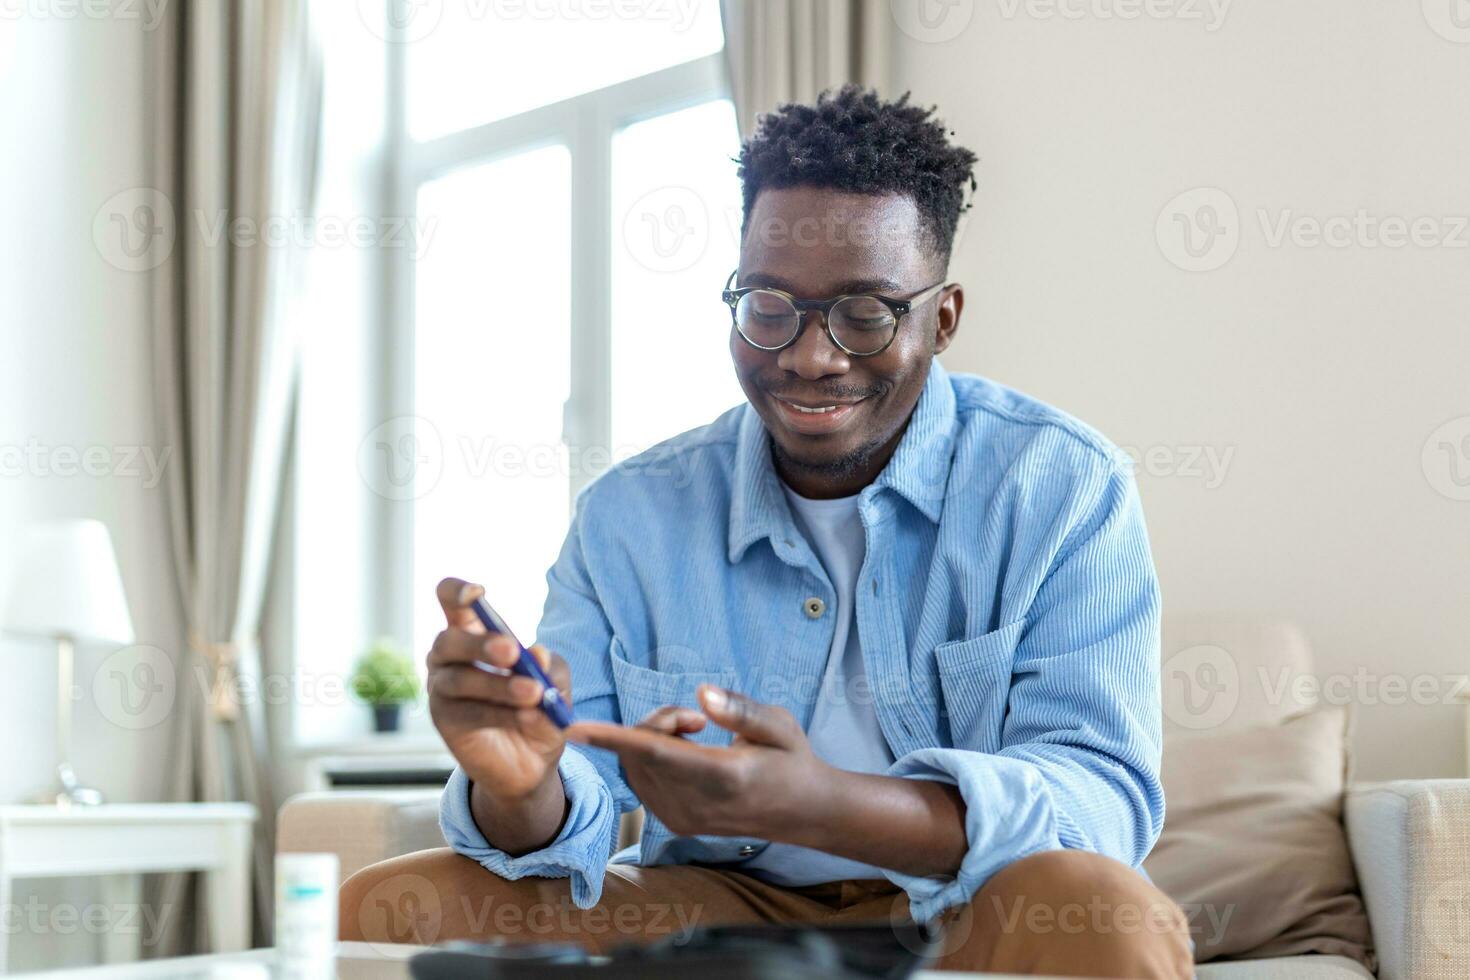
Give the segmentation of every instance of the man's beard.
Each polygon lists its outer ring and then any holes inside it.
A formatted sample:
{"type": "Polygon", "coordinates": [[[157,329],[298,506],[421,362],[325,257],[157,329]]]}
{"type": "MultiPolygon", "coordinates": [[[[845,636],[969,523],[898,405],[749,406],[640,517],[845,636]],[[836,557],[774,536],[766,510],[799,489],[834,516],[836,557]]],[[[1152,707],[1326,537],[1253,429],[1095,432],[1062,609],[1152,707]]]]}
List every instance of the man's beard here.
{"type": "Polygon", "coordinates": [[[779,468],[789,472],[796,472],[827,479],[844,479],[855,475],[869,464],[881,443],[866,444],[833,459],[816,462],[801,460],[789,455],[776,439],[770,440],[773,457],[779,468]]]}

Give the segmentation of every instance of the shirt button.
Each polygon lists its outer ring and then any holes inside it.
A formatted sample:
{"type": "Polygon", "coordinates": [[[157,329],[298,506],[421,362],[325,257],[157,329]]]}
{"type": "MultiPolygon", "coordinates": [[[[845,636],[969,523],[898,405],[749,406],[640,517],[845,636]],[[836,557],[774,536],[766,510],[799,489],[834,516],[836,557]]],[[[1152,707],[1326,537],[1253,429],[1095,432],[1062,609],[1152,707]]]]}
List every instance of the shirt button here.
{"type": "Polygon", "coordinates": [[[752,845],[744,845],[739,849],[738,854],[742,857],[748,857],[754,855],[755,851],[755,847],[752,845]]]}
{"type": "Polygon", "coordinates": [[[813,596],[808,598],[804,601],[803,607],[807,616],[812,619],[819,619],[823,614],[826,607],[825,603],[821,598],[813,596]]]}

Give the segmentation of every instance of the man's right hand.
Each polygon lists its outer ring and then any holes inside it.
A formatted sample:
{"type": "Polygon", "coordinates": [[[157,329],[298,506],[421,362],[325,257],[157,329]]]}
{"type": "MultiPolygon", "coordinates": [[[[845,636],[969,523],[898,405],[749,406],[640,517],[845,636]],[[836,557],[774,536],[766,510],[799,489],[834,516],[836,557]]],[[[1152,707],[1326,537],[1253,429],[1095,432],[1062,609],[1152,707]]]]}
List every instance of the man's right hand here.
{"type": "MultiPolygon", "coordinates": [[[[522,675],[488,673],[472,664],[477,660],[508,670],[519,656],[514,642],[503,636],[489,636],[470,607],[484,592],[483,587],[449,577],[438,584],[437,595],[449,625],[437,637],[428,656],[428,689],[430,714],[445,743],[479,793],[485,794],[496,807],[513,808],[546,795],[553,780],[559,797],[560,781],[556,769],[565,745],[564,733],[541,711],[542,684],[522,675]]],[[[528,648],[559,689],[567,704],[571,704],[570,673],[564,659],[538,646],[528,648]]]]}

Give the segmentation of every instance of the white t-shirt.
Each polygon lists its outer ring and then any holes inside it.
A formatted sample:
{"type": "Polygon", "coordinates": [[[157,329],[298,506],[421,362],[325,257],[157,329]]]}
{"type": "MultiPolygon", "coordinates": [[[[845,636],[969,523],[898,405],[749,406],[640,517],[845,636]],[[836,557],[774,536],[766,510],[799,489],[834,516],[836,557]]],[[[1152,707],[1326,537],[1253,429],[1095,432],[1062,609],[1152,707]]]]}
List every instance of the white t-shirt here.
{"type": "MultiPolygon", "coordinates": [[[[833,499],[808,499],[800,496],[782,484],[796,521],[828,575],[836,594],[836,609],[830,610],[835,628],[822,683],[808,729],[808,738],[815,754],[832,766],[849,771],[882,773],[895,761],[881,730],[866,675],[855,617],[856,582],[865,556],[865,532],[858,509],[859,495],[833,499]]],[[[803,847],[773,842],[759,854],[736,866],[778,885],[797,886],[837,880],[885,877],[879,868],[803,847]]]]}

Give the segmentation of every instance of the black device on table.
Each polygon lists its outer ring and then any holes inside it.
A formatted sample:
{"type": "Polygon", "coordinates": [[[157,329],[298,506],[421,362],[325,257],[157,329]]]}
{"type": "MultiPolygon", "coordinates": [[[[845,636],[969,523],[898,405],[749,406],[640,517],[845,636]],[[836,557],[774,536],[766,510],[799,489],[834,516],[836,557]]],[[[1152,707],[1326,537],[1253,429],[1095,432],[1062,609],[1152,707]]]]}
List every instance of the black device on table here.
{"type": "Polygon", "coordinates": [[[662,978],[709,980],[868,980],[900,980],[927,963],[939,950],[940,941],[910,922],[890,925],[829,927],[761,926],[723,926],[694,929],[690,934],[650,944],[628,944],[614,949],[609,956],[594,959],[578,945],[557,943],[453,942],[416,955],[409,962],[414,980],[525,980],[546,977],[568,980],[658,980],[662,978]]]}

